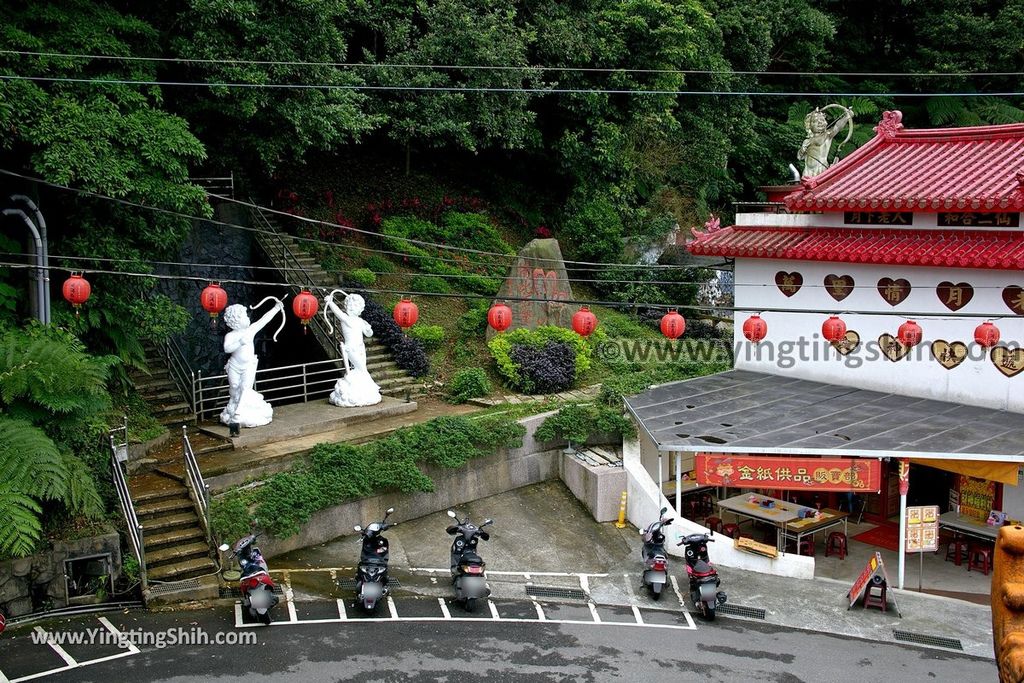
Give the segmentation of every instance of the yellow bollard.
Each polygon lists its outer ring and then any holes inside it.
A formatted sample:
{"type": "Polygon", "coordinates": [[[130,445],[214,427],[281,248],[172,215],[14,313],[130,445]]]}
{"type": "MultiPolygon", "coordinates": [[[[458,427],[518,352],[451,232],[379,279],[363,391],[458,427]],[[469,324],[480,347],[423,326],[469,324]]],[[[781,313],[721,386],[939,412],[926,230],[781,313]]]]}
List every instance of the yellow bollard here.
{"type": "Polygon", "coordinates": [[[620,507],[618,520],[615,524],[616,527],[621,529],[626,527],[625,519],[626,515],[627,492],[623,490],[621,497],[620,507]]]}

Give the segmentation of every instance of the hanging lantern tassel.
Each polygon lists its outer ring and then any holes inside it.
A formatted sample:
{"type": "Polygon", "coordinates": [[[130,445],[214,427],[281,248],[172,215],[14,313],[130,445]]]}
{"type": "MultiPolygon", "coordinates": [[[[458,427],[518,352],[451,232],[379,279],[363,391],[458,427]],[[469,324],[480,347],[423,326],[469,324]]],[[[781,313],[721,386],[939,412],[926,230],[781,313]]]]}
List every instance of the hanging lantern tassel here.
{"type": "Polygon", "coordinates": [[[686,323],[684,317],[675,310],[672,310],[662,317],[660,324],[660,330],[665,337],[671,340],[677,339],[684,334],[686,327],[686,323]]]}
{"type": "Polygon", "coordinates": [[[487,320],[490,327],[499,333],[503,332],[509,328],[512,322],[512,310],[506,303],[502,302],[492,306],[488,311],[487,320]]]}
{"type": "Polygon", "coordinates": [[[200,296],[200,302],[204,310],[208,311],[211,321],[211,327],[216,327],[218,316],[226,307],[228,299],[226,292],[217,282],[211,282],[202,292],[200,296]]]}
{"type": "Polygon", "coordinates": [[[395,321],[404,331],[415,324],[418,319],[418,306],[407,298],[402,298],[396,305],[393,311],[393,317],[395,321]]]}
{"type": "Polygon", "coordinates": [[[1001,335],[999,328],[990,321],[985,321],[976,327],[974,334],[975,341],[984,348],[989,348],[994,346],[999,342],[1001,335]]]}
{"type": "Polygon", "coordinates": [[[597,325],[597,317],[591,312],[587,306],[583,306],[572,316],[572,326],[574,331],[581,336],[586,337],[593,332],[597,325]]]}
{"type": "Polygon", "coordinates": [[[745,321],[742,327],[743,334],[749,341],[756,344],[765,338],[767,333],[767,324],[759,315],[754,314],[745,321]]]}
{"type": "Polygon", "coordinates": [[[317,313],[319,309],[319,304],[317,298],[307,289],[303,289],[293,300],[292,306],[293,312],[300,320],[303,327],[303,334],[307,334],[309,322],[317,313]]]}
{"type": "Polygon", "coordinates": [[[847,327],[844,321],[836,315],[832,315],[822,324],[822,336],[828,341],[833,343],[841,341],[846,336],[847,327]]]}
{"type": "Polygon", "coordinates": [[[73,272],[69,278],[64,283],[62,289],[63,297],[75,308],[76,317],[78,317],[81,305],[87,301],[91,294],[91,285],[81,274],[73,272]]]}
{"type": "Polygon", "coordinates": [[[906,347],[913,347],[920,343],[922,339],[922,328],[914,320],[908,320],[899,327],[897,337],[898,341],[906,347]]]}

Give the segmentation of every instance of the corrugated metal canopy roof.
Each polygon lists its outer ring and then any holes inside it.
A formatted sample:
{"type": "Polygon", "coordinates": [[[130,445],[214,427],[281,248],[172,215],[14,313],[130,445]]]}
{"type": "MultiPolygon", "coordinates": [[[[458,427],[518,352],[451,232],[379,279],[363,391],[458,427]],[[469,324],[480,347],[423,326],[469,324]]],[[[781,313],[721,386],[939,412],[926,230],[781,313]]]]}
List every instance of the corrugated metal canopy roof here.
{"type": "Polygon", "coordinates": [[[890,456],[1024,461],[1024,414],[854,388],[741,370],[733,371],[662,385],[626,399],[626,405],[662,451],[675,451],[731,453],[768,453],[845,456],[890,456]]]}

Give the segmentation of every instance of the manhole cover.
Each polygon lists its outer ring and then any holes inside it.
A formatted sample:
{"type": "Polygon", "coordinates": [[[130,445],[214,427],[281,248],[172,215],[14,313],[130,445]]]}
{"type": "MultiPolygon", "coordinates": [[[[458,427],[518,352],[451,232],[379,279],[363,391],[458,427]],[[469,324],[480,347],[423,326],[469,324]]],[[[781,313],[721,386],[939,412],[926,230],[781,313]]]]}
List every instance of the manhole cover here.
{"type": "Polygon", "coordinates": [[[897,641],[908,642],[964,651],[960,640],[946,637],[920,634],[894,629],[893,634],[897,641]]]}

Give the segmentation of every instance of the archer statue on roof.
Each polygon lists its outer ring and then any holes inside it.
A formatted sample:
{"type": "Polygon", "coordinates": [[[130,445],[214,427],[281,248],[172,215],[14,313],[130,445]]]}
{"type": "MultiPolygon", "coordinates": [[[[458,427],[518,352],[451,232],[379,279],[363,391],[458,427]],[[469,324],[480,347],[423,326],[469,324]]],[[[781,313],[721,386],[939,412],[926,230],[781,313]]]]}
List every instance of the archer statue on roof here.
{"type": "Polygon", "coordinates": [[[853,127],[852,121],[853,115],[852,110],[840,104],[829,104],[820,108],[816,108],[805,116],[804,123],[806,136],[797,155],[797,159],[804,162],[804,169],[801,178],[810,178],[819,175],[829,167],[828,159],[833,139],[842,131],[843,126],[848,127],[847,136],[837,147],[837,152],[852,137],[853,127]],[[839,109],[840,113],[830,124],[825,112],[830,109],[839,109]]]}

